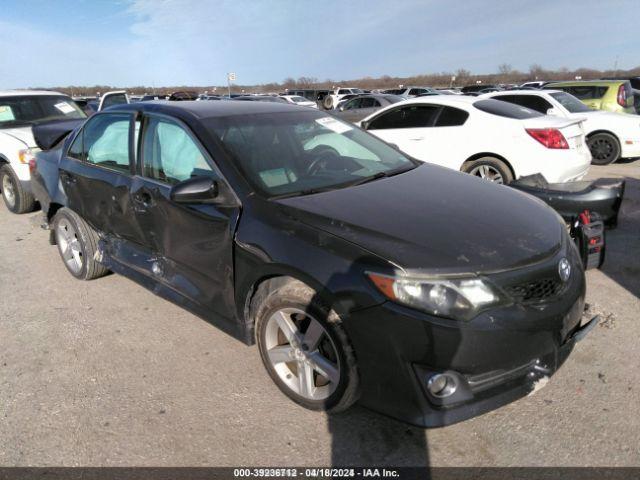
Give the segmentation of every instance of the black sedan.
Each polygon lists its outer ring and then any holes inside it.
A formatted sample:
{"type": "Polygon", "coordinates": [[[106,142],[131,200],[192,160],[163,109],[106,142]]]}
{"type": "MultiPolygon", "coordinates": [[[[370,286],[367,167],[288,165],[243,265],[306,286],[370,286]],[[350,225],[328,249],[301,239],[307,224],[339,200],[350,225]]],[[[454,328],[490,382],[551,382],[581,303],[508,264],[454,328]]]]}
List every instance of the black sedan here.
{"type": "Polygon", "coordinates": [[[78,279],[94,279],[112,269],[204,318],[248,345],[257,343],[268,374],[288,398],[310,409],[340,411],[356,402],[416,425],[442,426],[486,412],[531,392],[560,367],[576,343],[596,322],[581,326],[586,281],[580,258],[558,214],[531,196],[464,174],[416,161],[353,125],[314,110],[270,103],[234,102],[147,102],[117,106],[95,115],[67,136],[56,148],[38,154],[33,186],[52,230],[52,237],[69,272],[78,279]]]}
{"type": "Polygon", "coordinates": [[[348,100],[341,102],[332,114],[342,119],[350,121],[355,123],[365,118],[376,111],[387,106],[404,100],[405,99],[397,95],[385,94],[366,94],[364,95],[358,95],[348,100]]]}

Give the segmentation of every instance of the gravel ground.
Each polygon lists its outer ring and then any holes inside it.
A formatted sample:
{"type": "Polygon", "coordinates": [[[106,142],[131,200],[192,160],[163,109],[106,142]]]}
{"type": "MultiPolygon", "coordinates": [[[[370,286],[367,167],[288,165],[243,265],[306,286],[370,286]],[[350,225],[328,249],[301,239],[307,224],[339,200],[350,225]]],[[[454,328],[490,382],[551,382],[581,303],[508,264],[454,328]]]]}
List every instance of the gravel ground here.
{"type": "Polygon", "coordinates": [[[389,465],[476,466],[640,466],[640,345],[640,299],[640,160],[607,167],[594,167],[590,176],[626,176],[627,192],[619,227],[608,234],[608,256],[603,270],[588,272],[588,303],[605,321],[577,346],[570,358],[542,391],[493,412],[453,426],[426,431],[408,426],[358,407],[336,417],[307,411],[287,400],[268,379],[255,348],[245,346],[196,317],[159,298],[121,276],[113,275],[91,282],[77,282],[66,271],[54,246],[47,245],[47,233],[38,228],[39,213],[15,217],[0,205],[0,466],[191,466],[377,464],[389,465]]]}

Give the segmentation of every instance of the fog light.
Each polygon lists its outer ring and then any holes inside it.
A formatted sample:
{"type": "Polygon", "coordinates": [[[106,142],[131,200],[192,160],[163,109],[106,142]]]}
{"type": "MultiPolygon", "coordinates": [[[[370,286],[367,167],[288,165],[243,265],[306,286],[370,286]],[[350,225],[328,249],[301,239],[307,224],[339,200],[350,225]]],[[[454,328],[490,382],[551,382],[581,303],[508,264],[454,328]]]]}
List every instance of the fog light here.
{"type": "Polygon", "coordinates": [[[445,398],[451,396],[457,390],[457,383],[454,377],[448,374],[436,374],[429,378],[427,385],[430,394],[438,398],[445,398]]]}

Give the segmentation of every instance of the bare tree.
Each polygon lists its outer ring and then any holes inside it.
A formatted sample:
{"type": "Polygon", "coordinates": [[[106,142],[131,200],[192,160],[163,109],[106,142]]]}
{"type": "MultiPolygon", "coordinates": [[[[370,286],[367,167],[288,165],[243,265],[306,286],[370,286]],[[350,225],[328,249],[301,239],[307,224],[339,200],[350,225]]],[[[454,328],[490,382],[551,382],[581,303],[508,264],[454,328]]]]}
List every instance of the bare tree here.
{"type": "Polygon", "coordinates": [[[498,66],[498,70],[499,74],[504,76],[509,75],[513,72],[513,69],[511,65],[507,63],[504,63],[498,66]]]}

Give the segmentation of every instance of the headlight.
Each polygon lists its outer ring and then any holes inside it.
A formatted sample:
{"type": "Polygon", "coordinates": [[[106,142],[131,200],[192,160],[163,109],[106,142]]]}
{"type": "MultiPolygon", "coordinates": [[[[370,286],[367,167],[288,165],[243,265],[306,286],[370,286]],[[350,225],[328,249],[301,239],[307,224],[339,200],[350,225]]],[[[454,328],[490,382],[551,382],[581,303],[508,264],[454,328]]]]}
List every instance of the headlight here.
{"type": "Polygon", "coordinates": [[[379,291],[392,301],[438,316],[462,320],[470,320],[482,311],[488,308],[509,303],[508,298],[486,280],[478,277],[450,278],[437,278],[429,279],[388,276],[368,272],[368,276],[379,291]]]}

